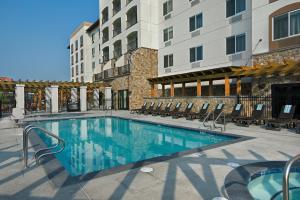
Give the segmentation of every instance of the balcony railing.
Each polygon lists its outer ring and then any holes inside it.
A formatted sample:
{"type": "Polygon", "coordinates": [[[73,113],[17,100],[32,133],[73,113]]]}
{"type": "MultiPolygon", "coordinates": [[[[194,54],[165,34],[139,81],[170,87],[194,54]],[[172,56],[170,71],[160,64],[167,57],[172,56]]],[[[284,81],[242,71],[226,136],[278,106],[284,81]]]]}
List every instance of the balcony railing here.
{"type": "Polygon", "coordinates": [[[122,56],[122,49],[120,48],[116,48],[114,51],[114,58],[116,58],[116,59],[122,56]]]}
{"type": "Polygon", "coordinates": [[[116,5],[113,9],[113,15],[116,15],[121,9],[121,5],[116,5]]]}
{"type": "Polygon", "coordinates": [[[95,82],[99,82],[103,80],[103,73],[102,72],[98,74],[95,74],[94,76],[94,80],[95,82]]]}
{"type": "MultiPolygon", "coordinates": [[[[135,18],[133,19],[131,19],[127,21],[127,29],[131,27],[136,24],[137,24],[137,19],[135,18]]],[[[130,18],[130,17],[129,16],[129,18],[130,18]]],[[[133,18],[133,17],[132,16],[132,18],[133,18]]]]}
{"type": "Polygon", "coordinates": [[[117,68],[118,76],[121,76],[130,74],[130,66],[128,65],[124,65],[126,66],[119,67],[117,68]]]}
{"type": "Polygon", "coordinates": [[[109,37],[107,36],[105,37],[103,37],[102,42],[103,44],[109,40],[109,37]]]}
{"type": "Polygon", "coordinates": [[[104,79],[109,79],[114,77],[114,69],[107,69],[109,70],[104,70],[104,79]]]}
{"type": "Polygon", "coordinates": [[[109,55],[105,55],[102,57],[103,63],[103,64],[107,63],[109,60],[109,55]]]}
{"type": "Polygon", "coordinates": [[[127,49],[128,51],[132,51],[138,48],[137,39],[133,40],[132,40],[128,42],[127,49]]]}
{"type": "Polygon", "coordinates": [[[118,35],[121,33],[121,28],[114,28],[113,33],[113,37],[117,36],[118,35]]]}

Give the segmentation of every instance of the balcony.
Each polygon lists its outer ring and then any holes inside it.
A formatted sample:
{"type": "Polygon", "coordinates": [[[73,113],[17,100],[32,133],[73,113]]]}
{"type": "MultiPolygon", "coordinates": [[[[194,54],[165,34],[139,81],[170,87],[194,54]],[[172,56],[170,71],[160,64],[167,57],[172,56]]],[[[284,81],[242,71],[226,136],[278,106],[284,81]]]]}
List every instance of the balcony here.
{"type": "Polygon", "coordinates": [[[129,75],[130,73],[130,66],[128,65],[124,65],[126,66],[118,67],[117,70],[117,75],[120,76],[129,75]]]}
{"type": "Polygon", "coordinates": [[[103,72],[102,72],[98,74],[95,74],[94,77],[94,81],[97,82],[103,81],[103,72]]]}
{"type": "Polygon", "coordinates": [[[121,9],[121,0],[114,0],[113,3],[113,15],[117,14],[121,9]]]}
{"type": "Polygon", "coordinates": [[[104,80],[108,79],[112,79],[114,76],[114,69],[107,69],[109,70],[104,70],[103,74],[104,72],[104,80]]]}
{"type": "Polygon", "coordinates": [[[136,24],[137,24],[137,6],[135,6],[131,8],[127,13],[127,29],[131,27],[136,24]]]}

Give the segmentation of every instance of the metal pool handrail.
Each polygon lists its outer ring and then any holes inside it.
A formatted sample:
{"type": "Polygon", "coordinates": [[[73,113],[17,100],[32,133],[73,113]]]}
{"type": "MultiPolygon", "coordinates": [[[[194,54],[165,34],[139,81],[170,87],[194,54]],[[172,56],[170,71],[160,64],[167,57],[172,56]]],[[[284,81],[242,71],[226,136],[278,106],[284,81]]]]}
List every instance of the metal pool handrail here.
{"type": "Polygon", "coordinates": [[[31,125],[29,125],[25,127],[23,131],[23,149],[24,163],[26,168],[28,165],[28,135],[33,132],[30,132],[35,129],[36,129],[41,131],[47,135],[52,137],[56,139],[58,142],[58,143],[51,147],[38,150],[35,154],[36,163],[39,164],[39,160],[43,157],[49,155],[51,155],[59,153],[63,151],[65,147],[65,143],[63,139],[62,139],[56,135],[42,128],[33,126],[31,125]],[[51,150],[57,148],[58,146],[62,147],[58,150],[53,152],[49,152],[43,153],[42,152],[51,150]],[[39,155],[40,154],[42,155],[39,155]]]}
{"type": "Polygon", "coordinates": [[[213,121],[213,127],[216,128],[220,128],[222,133],[224,131],[226,130],[226,115],[224,111],[223,111],[222,112],[221,111],[217,117],[215,118],[213,113],[213,116],[214,120],[213,121]],[[222,115],[224,118],[223,128],[222,126],[217,126],[216,123],[219,119],[222,115]]]}
{"type": "Polygon", "coordinates": [[[287,162],[284,169],[283,180],[283,200],[289,200],[289,177],[291,168],[294,163],[300,160],[300,154],[296,156],[287,162]]]}
{"type": "Polygon", "coordinates": [[[209,112],[205,118],[204,119],[202,123],[204,127],[209,128],[211,130],[212,130],[212,126],[210,125],[205,124],[207,121],[208,123],[208,120],[211,114],[213,114],[213,112],[209,112]]]}

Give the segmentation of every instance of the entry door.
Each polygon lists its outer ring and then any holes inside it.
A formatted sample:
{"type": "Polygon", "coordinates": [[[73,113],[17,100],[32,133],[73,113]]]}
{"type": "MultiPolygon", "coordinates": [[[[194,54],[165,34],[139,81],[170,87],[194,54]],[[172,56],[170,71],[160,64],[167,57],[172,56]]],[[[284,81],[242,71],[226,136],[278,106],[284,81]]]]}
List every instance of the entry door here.
{"type": "Polygon", "coordinates": [[[128,90],[122,90],[118,91],[118,106],[119,110],[128,110],[129,108],[129,101],[128,90]]]}

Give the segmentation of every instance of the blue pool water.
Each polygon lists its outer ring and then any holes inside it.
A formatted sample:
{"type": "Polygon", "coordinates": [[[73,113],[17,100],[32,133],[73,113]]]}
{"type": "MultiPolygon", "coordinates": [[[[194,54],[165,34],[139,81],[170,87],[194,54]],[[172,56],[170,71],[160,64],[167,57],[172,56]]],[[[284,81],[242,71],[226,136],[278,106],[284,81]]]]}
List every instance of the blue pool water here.
{"type": "MultiPolygon", "coordinates": [[[[64,151],[55,156],[68,171],[73,176],[81,175],[93,172],[120,166],[156,157],[169,155],[180,152],[232,140],[237,138],[227,136],[217,135],[196,131],[159,125],[119,118],[103,117],[101,118],[94,118],[36,122],[33,124],[59,135],[65,142],[66,146],[64,151]]],[[[57,141],[51,139],[40,133],[40,136],[48,146],[57,141]]]]}
{"type": "MultiPolygon", "coordinates": [[[[282,184],[283,172],[282,174],[283,169],[271,169],[273,170],[268,170],[263,172],[260,174],[258,174],[253,180],[252,179],[248,185],[248,189],[250,193],[255,200],[282,200],[282,184]]],[[[300,198],[300,169],[294,169],[290,175],[289,181],[290,195],[290,200],[299,200],[300,198]]]]}

